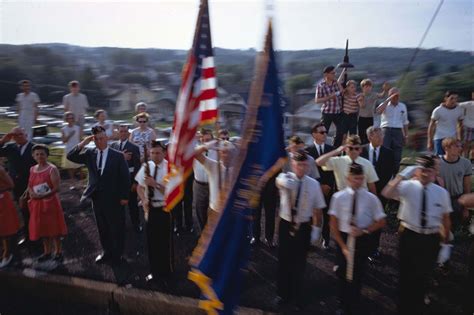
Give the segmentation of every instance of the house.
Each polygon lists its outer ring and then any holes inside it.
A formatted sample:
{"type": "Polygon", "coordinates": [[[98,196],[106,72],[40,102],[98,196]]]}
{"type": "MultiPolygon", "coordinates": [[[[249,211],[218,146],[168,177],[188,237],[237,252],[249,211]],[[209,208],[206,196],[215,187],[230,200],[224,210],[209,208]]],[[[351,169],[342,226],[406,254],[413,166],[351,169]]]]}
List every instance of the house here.
{"type": "Polygon", "coordinates": [[[220,126],[229,130],[230,131],[235,131],[240,133],[242,127],[245,114],[247,108],[247,104],[242,96],[238,94],[232,94],[224,96],[218,98],[219,117],[218,119],[220,126]]]}
{"type": "Polygon", "coordinates": [[[134,112],[135,104],[142,101],[148,103],[153,103],[156,99],[156,93],[153,91],[139,84],[117,84],[112,86],[106,90],[106,108],[115,114],[120,113],[134,112]]]}

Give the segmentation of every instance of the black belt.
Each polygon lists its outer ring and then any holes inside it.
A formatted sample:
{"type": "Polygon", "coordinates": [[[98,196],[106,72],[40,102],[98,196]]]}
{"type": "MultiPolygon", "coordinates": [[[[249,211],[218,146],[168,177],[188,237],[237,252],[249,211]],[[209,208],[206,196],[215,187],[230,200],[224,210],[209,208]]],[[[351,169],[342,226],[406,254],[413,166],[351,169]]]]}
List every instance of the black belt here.
{"type": "Polygon", "coordinates": [[[401,127],[395,128],[397,127],[382,127],[382,129],[386,129],[397,130],[402,130],[402,128],[401,127]]]}
{"type": "Polygon", "coordinates": [[[200,185],[207,186],[209,185],[209,183],[203,182],[197,181],[199,180],[194,179],[196,183],[200,185]]]}

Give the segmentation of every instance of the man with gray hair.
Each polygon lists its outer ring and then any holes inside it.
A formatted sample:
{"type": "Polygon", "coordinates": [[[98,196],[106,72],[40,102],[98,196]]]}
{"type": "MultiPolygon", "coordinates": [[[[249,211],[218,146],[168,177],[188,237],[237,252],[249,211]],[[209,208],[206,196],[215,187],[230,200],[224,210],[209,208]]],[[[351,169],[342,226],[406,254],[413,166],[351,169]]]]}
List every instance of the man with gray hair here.
{"type": "MultiPolygon", "coordinates": [[[[381,128],[372,126],[367,129],[366,133],[370,144],[364,148],[361,154],[361,156],[371,162],[379,179],[375,184],[376,190],[376,195],[379,197],[384,209],[387,203],[387,199],[381,195],[383,189],[396,173],[394,166],[394,155],[392,150],[384,146],[383,147],[384,136],[381,128]]],[[[381,231],[381,229],[373,233],[373,249],[370,254],[369,259],[372,263],[380,255],[379,250],[381,231]]]]}
{"type": "MultiPolygon", "coordinates": [[[[13,189],[14,199],[18,202],[20,197],[24,192],[27,189],[31,166],[38,164],[32,157],[32,148],[34,144],[28,140],[27,134],[23,128],[19,127],[15,127],[8,133],[1,138],[0,139],[0,157],[6,157],[8,161],[8,171],[10,176],[13,180],[15,185],[13,189]]],[[[25,239],[21,239],[19,243],[23,243],[24,240],[28,240],[28,233],[29,211],[26,207],[26,209],[21,209],[24,221],[24,227],[25,239]]]]}
{"type": "Polygon", "coordinates": [[[403,147],[407,143],[408,137],[408,123],[409,125],[407,108],[405,104],[399,101],[400,92],[398,88],[394,87],[389,90],[389,97],[379,105],[376,110],[376,113],[381,115],[381,125],[384,135],[383,145],[388,148],[392,149],[394,153],[396,171],[398,171],[401,159],[403,147]]]}

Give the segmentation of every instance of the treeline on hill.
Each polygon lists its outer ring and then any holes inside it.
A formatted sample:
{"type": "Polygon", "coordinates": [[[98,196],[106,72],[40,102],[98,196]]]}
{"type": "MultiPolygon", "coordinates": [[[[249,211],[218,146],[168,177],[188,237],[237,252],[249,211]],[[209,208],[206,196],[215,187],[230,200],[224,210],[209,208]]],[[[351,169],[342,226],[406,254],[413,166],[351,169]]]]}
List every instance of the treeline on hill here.
{"type": "MultiPolygon", "coordinates": [[[[90,48],[61,44],[38,44],[36,45],[0,45],[0,105],[11,105],[18,90],[16,83],[21,79],[27,78],[33,81],[34,88],[44,102],[59,102],[63,94],[67,91],[66,84],[71,80],[76,79],[81,81],[83,91],[87,94],[93,104],[100,104],[106,97],[102,88],[105,79],[108,83],[138,83],[148,87],[154,84],[162,85],[177,91],[179,84],[179,76],[187,54],[185,50],[111,48],[105,47],[90,48]]],[[[455,52],[436,49],[420,50],[410,70],[406,69],[415,49],[403,48],[365,48],[350,50],[350,61],[356,66],[350,73],[349,77],[358,81],[366,77],[373,79],[377,89],[383,81],[390,81],[394,84],[401,84],[403,99],[408,102],[416,102],[425,106],[427,111],[439,103],[445,89],[456,89],[463,100],[469,98],[474,82],[473,58],[469,52],[455,52]],[[398,81],[404,76],[403,82],[398,81]]],[[[289,51],[279,51],[278,55],[282,78],[287,96],[290,100],[298,90],[312,88],[317,80],[321,78],[321,71],[325,65],[336,64],[342,60],[344,52],[342,49],[323,49],[321,50],[289,51]]],[[[247,93],[254,71],[256,50],[235,50],[216,48],[215,54],[219,86],[232,93],[247,93]]]]}

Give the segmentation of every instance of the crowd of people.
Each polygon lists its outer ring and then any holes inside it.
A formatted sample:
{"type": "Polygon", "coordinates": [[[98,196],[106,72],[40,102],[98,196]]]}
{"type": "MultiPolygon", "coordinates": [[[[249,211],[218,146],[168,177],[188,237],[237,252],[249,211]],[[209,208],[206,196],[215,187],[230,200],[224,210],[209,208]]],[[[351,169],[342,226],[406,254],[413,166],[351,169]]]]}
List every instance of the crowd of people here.
{"type": "MultiPolygon", "coordinates": [[[[340,281],[341,312],[351,314],[360,312],[361,288],[368,263],[380,262],[382,249],[380,243],[381,232],[386,223],[387,204],[398,205],[399,233],[400,283],[399,314],[420,314],[425,304],[428,282],[437,262],[449,266],[449,253],[457,230],[469,220],[472,165],[469,159],[474,127],[474,102],[458,105],[456,92],[447,91],[441,104],[433,110],[429,125],[427,151],[416,159],[416,165],[400,169],[403,148],[408,140],[408,111],[397,88],[384,84],[382,93],[374,93],[372,80],[366,78],[360,82],[361,92],[357,92],[357,81],[342,82],[343,72],[337,81],[335,67],[328,66],[323,69],[323,78],[316,86],[315,102],[322,104],[322,120],[310,130],[312,141],[308,146],[298,135],[290,137],[287,148],[289,161],[280,172],[268,180],[261,193],[260,204],[249,227],[249,244],[278,248],[277,304],[299,305],[308,251],[312,244],[328,251],[333,239],[337,252],[334,270],[340,281]],[[328,131],[333,123],[335,127],[334,141],[329,144],[328,131]],[[264,234],[262,239],[261,221],[264,210],[264,234]]],[[[208,221],[218,217],[219,190],[234,171],[232,160],[238,151],[239,143],[230,141],[229,132],[223,128],[215,135],[209,128],[198,131],[193,172],[186,183],[185,198],[171,213],[164,210],[164,195],[168,169],[166,157],[166,141],[158,140],[144,102],[136,104],[135,125],[125,124],[115,126],[107,121],[107,112],[97,109],[94,116],[98,122],[91,127],[91,135],[84,137],[84,116],[89,106],[86,96],[80,92],[80,82],[72,81],[69,85],[71,93],[63,97],[65,126],[61,129],[65,150],[61,166],[73,180],[82,167],[87,167],[88,179],[81,198],[91,200],[103,251],[96,258],[96,263],[119,264],[123,261],[125,235],[126,207],[135,232],[141,233],[145,227],[150,271],[147,281],[162,281],[174,272],[173,233],[201,233],[208,221]],[[145,222],[141,222],[140,210],[144,213],[145,222]],[[193,212],[198,222],[193,223],[193,212]]],[[[37,117],[39,98],[31,89],[31,82],[23,80],[16,100],[19,106],[19,125],[0,139],[0,156],[7,157],[7,167],[0,166],[0,236],[3,246],[0,268],[6,267],[12,260],[11,242],[20,230],[20,212],[24,223],[21,242],[43,240],[43,253],[36,261],[54,260],[62,262],[61,238],[66,237],[67,231],[59,195],[61,177],[58,168],[48,160],[49,150],[47,146],[33,143],[31,129],[37,117]]],[[[474,250],[471,245],[470,278],[472,285],[472,258],[474,250]]]]}

